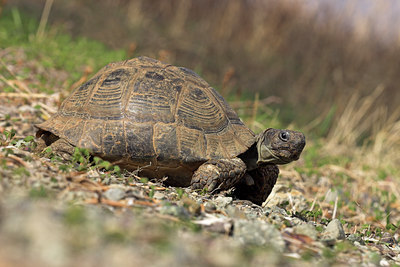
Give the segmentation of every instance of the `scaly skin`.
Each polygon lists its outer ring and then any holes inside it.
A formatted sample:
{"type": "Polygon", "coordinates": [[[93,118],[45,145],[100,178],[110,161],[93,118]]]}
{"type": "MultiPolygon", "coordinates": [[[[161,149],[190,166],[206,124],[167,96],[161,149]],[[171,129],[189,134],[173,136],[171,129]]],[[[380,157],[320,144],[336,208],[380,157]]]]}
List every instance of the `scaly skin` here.
{"type": "Polygon", "coordinates": [[[234,186],[235,188],[234,194],[240,199],[246,199],[251,201],[256,204],[261,205],[267,198],[271,192],[277,180],[279,172],[279,168],[275,165],[265,165],[254,170],[250,171],[245,175],[250,175],[254,181],[254,185],[248,185],[244,178],[238,183],[234,186]]]}
{"type": "Polygon", "coordinates": [[[237,183],[238,183],[245,173],[246,171],[246,165],[241,159],[237,158],[231,159],[225,159],[211,160],[206,162],[199,167],[192,177],[191,186],[194,189],[200,189],[207,188],[207,192],[213,192],[217,190],[226,190],[233,187],[237,183]]]}
{"type": "Polygon", "coordinates": [[[38,137],[41,136],[41,138],[38,138],[37,141],[38,144],[35,150],[38,153],[42,152],[46,147],[50,147],[52,151],[64,159],[67,160],[71,159],[72,155],[74,152],[74,146],[69,143],[64,139],[61,139],[54,135],[48,132],[43,133],[39,131],[37,135],[38,137]]]}

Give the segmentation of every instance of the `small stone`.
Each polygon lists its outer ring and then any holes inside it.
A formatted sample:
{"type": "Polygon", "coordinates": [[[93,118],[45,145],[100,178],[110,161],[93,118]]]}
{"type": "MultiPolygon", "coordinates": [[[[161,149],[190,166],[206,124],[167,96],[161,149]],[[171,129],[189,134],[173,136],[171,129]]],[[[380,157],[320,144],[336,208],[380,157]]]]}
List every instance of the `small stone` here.
{"type": "Polygon", "coordinates": [[[232,203],[233,199],[232,197],[228,197],[218,196],[214,201],[215,205],[220,209],[222,209],[226,207],[230,204],[232,203]]]}
{"type": "Polygon", "coordinates": [[[308,207],[306,203],[306,200],[303,193],[295,189],[282,185],[276,185],[267,199],[263,204],[265,208],[277,206],[283,207],[284,205],[288,209],[300,212],[307,209],[308,207]]]}
{"type": "Polygon", "coordinates": [[[207,226],[204,228],[211,232],[214,232],[222,234],[228,235],[231,233],[232,229],[232,224],[230,223],[224,223],[220,222],[222,223],[215,223],[209,226],[207,226]]]}
{"type": "Polygon", "coordinates": [[[239,210],[236,206],[230,205],[223,210],[228,216],[229,217],[239,219],[245,219],[247,218],[245,213],[241,210],[239,210]]]}
{"type": "Polygon", "coordinates": [[[263,207],[264,213],[268,219],[268,222],[279,225],[282,224],[285,219],[288,215],[286,211],[283,209],[276,206],[272,206],[268,207],[263,207]]]}
{"type": "Polygon", "coordinates": [[[350,234],[347,238],[348,241],[355,243],[357,242],[358,244],[365,245],[365,243],[361,237],[353,234],[350,234]]]}
{"type": "Polygon", "coordinates": [[[204,218],[200,220],[194,221],[193,222],[197,224],[201,225],[206,229],[211,232],[216,232],[224,234],[231,234],[233,227],[233,225],[232,220],[224,217],[217,217],[212,215],[208,215],[206,214],[204,218]]]}
{"type": "Polygon", "coordinates": [[[340,239],[338,240],[345,239],[345,233],[343,229],[342,225],[338,219],[333,219],[327,226],[324,232],[323,233],[323,239],[331,239],[335,240],[340,239]]]}
{"type": "Polygon", "coordinates": [[[209,201],[205,203],[204,206],[206,212],[212,212],[216,210],[217,208],[215,204],[209,201]]]}
{"type": "Polygon", "coordinates": [[[386,259],[382,258],[379,263],[379,266],[392,266],[390,264],[386,259]]]}
{"type": "Polygon", "coordinates": [[[299,234],[308,236],[314,240],[318,239],[317,238],[318,233],[315,227],[316,226],[314,226],[310,224],[305,223],[297,225],[296,226],[292,228],[296,234],[299,234]]]}
{"type": "Polygon", "coordinates": [[[275,214],[280,214],[282,216],[288,216],[288,214],[286,210],[281,208],[277,206],[267,206],[263,208],[264,212],[266,216],[270,216],[272,214],[277,213],[275,214]]]}
{"type": "Polygon", "coordinates": [[[165,194],[162,193],[158,191],[157,190],[154,194],[153,198],[158,200],[162,200],[167,198],[166,197],[165,194]]]}
{"type": "Polygon", "coordinates": [[[114,201],[118,201],[124,198],[125,196],[125,190],[124,190],[120,188],[109,188],[104,194],[105,197],[110,200],[114,201]]]}
{"type": "Polygon", "coordinates": [[[162,214],[170,215],[176,217],[187,219],[190,217],[188,211],[184,208],[180,206],[174,205],[169,205],[169,204],[161,207],[160,212],[162,214]]]}
{"type": "Polygon", "coordinates": [[[284,240],[281,234],[275,227],[275,226],[266,222],[258,220],[245,220],[239,219],[234,222],[233,238],[246,245],[254,245],[259,246],[268,245],[273,247],[279,251],[283,251],[285,246],[284,240]]]}
{"type": "Polygon", "coordinates": [[[260,217],[259,213],[258,212],[251,209],[249,210],[244,210],[244,212],[245,216],[249,219],[256,219],[260,217]]]}
{"type": "Polygon", "coordinates": [[[186,209],[190,214],[195,215],[200,215],[201,211],[201,206],[198,202],[193,199],[186,196],[183,196],[181,200],[180,201],[180,205],[181,205],[186,208],[186,209]]]}

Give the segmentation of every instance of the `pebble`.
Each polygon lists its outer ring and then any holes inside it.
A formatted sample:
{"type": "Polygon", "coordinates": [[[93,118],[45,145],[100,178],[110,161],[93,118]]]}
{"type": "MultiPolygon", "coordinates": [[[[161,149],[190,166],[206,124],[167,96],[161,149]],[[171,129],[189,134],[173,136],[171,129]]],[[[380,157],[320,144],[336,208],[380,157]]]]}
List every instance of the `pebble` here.
{"type": "Polygon", "coordinates": [[[285,210],[275,206],[266,206],[268,207],[264,207],[264,212],[269,222],[275,224],[279,225],[283,223],[284,219],[284,217],[288,216],[287,212],[285,210]]]}
{"type": "Polygon", "coordinates": [[[357,242],[358,244],[365,245],[365,243],[362,238],[362,237],[352,234],[350,234],[347,238],[348,241],[355,243],[357,242]]]}
{"type": "Polygon", "coordinates": [[[124,198],[125,196],[125,190],[124,190],[120,188],[109,188],[103,195],[108,199],[114,201],[118,201],[124,198]]]}
{"type": "Polygon", "coordinates": [[[216,210],[217,208],[216,206],[213,202],[209,201],[205,203],[204,206],[206,212],[212,212],[216,210]]]}
{"type": "Polygon", "coordinates": [[[224,211],[228,216],[229,217],[236,219],[245,219],[247,218],[245,213],[237,208],[236,206],[228,205],[224,210],[224,211]]]}
{"type": "Polygon", "coordinates": [[[224,209],[226,207],[230,204],[232,203],[233,199],[232,197],[228,197],[218,196],[214,201],[215,205],[220,209],[224,209]]]}
{"type": "Polygon", "coordinates": [[[162,200],[166,199],[166,198],[165,194],[158,191],[157,190],[154,194],[153,198],[158,200],[162,200]]]}
{"type": "Polygon", "coordinates": [[[323,239],[327,239],[340,240],[345,239],[345,233],[343,228],[342,225],[338,219],[333,219],[327,226],[325,230],[322,234],[323,235],[323,239]]]}
{"type": "Polygon", "coordinates": [[[307,223],[302,223],[304,224],[300,224],[293,227],[293,229],[296,234],[300,234],[308,236],[314,240],[316,240],[318,235],[318,233],[315,227],[315,226],[312,225],[307,223]]]}
{"type": "Polygon", "coordinates": [[[187,219],[191,216],[190,215],[186,209],[180,206],[176,205],[163,205],[160,210],[160,213],[163,214],[169,215],[180,218],[187,219]]]}
{"type": "Polygon", "coordinates": [[[267,245],[273,247],[279,251],[283,251],[285,247],[285,243],[283,238],[280,232],[276,229],[274,225],[268,223],[260,220],[247,220],[239,219],[234,222],[233,238],[246,245],[264,246],[267,245]]]}
{"type": "Polygon", "coordinates": [[[303,193],[295,189],[290,188],[284,185],[276,185],[273,189],[269,197],[263,204],[264,207],[285,206],[290,210],[300,212],[308,208],[306,200],[303,193]]]}

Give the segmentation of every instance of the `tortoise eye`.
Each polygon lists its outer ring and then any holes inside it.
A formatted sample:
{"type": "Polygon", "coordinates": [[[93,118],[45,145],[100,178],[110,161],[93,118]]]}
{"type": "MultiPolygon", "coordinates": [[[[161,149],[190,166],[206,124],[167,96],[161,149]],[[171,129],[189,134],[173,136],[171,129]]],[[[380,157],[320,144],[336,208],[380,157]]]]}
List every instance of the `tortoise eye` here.
{"type": "Polygon", "coordinates": [[[287,142],[288,141],[290,136],[288,132],[286,131],[281,131],[279,135],[279,138],[283,141],[287,142]]]}

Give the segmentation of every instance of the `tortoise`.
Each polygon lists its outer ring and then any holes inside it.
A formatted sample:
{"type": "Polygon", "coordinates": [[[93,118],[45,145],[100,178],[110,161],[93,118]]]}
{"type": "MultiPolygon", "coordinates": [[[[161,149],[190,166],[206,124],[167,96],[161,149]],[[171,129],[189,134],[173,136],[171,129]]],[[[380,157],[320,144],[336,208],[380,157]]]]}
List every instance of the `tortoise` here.
{"type": "Polygon", "coordinates": [[[139,175],[163,180],[168,185],[185,187],[190,186],[195,189],[206,189],[210,192],[232,189],[238,197],[260,204],[266,199],[275,183],[279,172],[276,164],[285,164],[298,159],[305,145],[305,137],[301,132],[268,128],[257,135],[246,126],[219,93],[193,71],[186,68],[169,65],[147,57],[139,57],[129,60],[108,64],[88,81],[74,90],[70,96],[62,103],[57,113],[43,123],[36,125],[38,130],[36,135],[44,146],[50,146],[53,150],[62,155],[72,154],[75,147],[87,148],[93,154],[129,170],[139,170],[139,175]]]}

